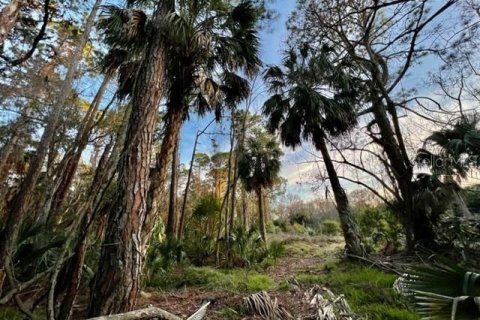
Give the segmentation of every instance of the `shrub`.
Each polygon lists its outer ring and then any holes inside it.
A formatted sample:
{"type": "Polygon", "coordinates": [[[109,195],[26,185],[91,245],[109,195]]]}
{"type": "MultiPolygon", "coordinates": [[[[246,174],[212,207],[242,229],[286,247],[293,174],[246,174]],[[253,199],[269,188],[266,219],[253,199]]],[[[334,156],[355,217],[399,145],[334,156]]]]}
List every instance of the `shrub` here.
{"type": "Polygon", "coordinates": [[[304,226],[300,224],[296,223],[292,224],[293,233],[294,232],[300,234],[306,234],[307,232],[304,226]]]}
{"type": "Polygon", "coordinates": [[[321,224],[321,233],[327,235],[335,235],[339,234],[341,229],[340,226],[339,222],[335,220],[324,220],[321,224]]]}
{"type": "Polygon", "coordinates": [[[184,249],[190,261],[197,265],[203,265],[211,255],[215,249],[216,243],[218,225],[220,222],[221,201],[212,194],[207,194],[198,200],[193,209],[192,216],[189,218],[185,227],[184,242],[184,249]]]}
{"type": "Polygon", "coordinates": [[[268,254],[271,259],[272,259],[274,264],[276,264],[279,258],[281,258],[285,253],[286,249],[284,243],[280,241],[278,241],[274,240],[270,242],[268,250],[268,254]]]}
{"type": "Polygon", "coordinates": [[[363,242],[370,251],[378,251],[382,250],[386,253],[391,253],[398,250],[402,245],[401,237],[403,234],[403,229],[397,218],[387,209],[380,207],[369,207],[362,210],[357,216],[358,224],[363,242]]]}
{"type": "Polygon", "coordinates": [[[236,225],[232,231],[231,247],[233,254],[239,257],[244,261],[247,266],[251,266],[257,263],[261,262],[267,257],[268,253],[258,231],[254,228],[247,230],[241,225],[236,225]]]}
{"type": "Polygon", "coordinates": [[[273,221],[273,224],[277,227],[283,232],[288,232],[289,230],[289,222],[287,219],[283,218],[280,218],[273,221]]]}

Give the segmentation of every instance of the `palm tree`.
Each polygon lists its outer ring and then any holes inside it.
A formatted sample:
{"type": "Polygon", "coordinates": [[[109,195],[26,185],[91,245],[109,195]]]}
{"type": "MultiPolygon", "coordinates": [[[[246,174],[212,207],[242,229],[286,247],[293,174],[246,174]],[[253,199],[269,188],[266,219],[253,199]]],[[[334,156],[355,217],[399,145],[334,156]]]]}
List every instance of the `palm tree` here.
{"type": "Polygon", "coordinates": [[[358,230],[350,210],[347,196],[341,185],[327,146],[328,137],[335,137],[346,133],[356,125],[356,111],[354,107],[360,95],[356,90],[356,79],[349,76],[348,70],[353,68],[346,63],[336,64],[331,62],[334,54],[330,48],[325,46],[316,52],[306,45],[299,50],[290,50],[286,52],[282,67],[274,66],[266,70],[264,78],[272,95],[264,104],[264,114],[268,116],[270,131],[279,131],[282,142],[287,146],[294,148],[301,144],[302,140],[311,141],[321,153],[323,158],[335,199],[346,244],[347,253],[358,255],[364,255],[358,230]]]}
{"type": "MultiPolygon", "coordinates": [[[[178,139],[182,123],[189,115],[192,105],[200,115],[213,109],[220,117],[221,106],[237,104],[248,92],[248,82],[235,74],[235,70],[241,69],[248,75],[254,73],[259,65],[257,31],[258,10],[247,0],[234,7],[227,1],[160,1],[151,17],[141,10],[129,8],[123,9],[113,6],[106,7],[107,14],[101,24],[105,31],[107,44],[120,52],[125,58],[119,70],[119,96],[130,95],[132,108],[124,150],[118,167],[119,187],[117,194],[118,200],[109,217],[107,232],[104,240],[105,244],[118,243],[122,245],[107,245],[103,247],[90,301],[89,316],[132,310],[139,290],[139,279],[154,222],[159,216],[159,200],[163,191],[169,162],[178,139]],[[166,95],[167,105],[163,138],[161,149],[156,158],[155,168],[150,172],[150,156],[157,111],[162,95],[166,95]],[[218,71],[223,71],[221,76],[215,76],[218,71]],[[121,256],[121,261],[111,258],[121,256]]],[[[128,1],[128,5],[147,4],[151,1],[128,1]]]]}
{"type": "Polygon", "coordinates": [[[241,154],[238,161],[238,174],[244,185],[247,192],[255,191],[258,199],[259,224],[260,232],[263,240],[266,244],[267,239],[266,234],[266,228],[264,198],[264,190],[272,187],[279,179],[279,173],[281,166],[280,158],[283,154],[275,138],[263,132],[257,131],[254,136],[247,139],[245,148],[241,154]]]}
{"type": "Polygon", "coordinates": [[[212,110],[219,121],[223,106],[233,107],[249,95],[249,83],[233,71],[241,69],[246,75],[253,75],[259,68],[257,28],[256,24],[260,11],[249,1],[240,2],[238,6],[232,7],[224,1],[202,0],[204,1],[183,1],[175,13],[170,15],[168,20],[172,31],[167,41],[172,44],[169,51],[168,86],[166,122],[161,149],[157,156],[154,177],[148,201],[148,215],[153,218],[157,216],[159,200],[163,191],[167,166],[177,142],[181,127],[192,111],[202,116],[212,110]],[[220,72],[220,77],[216,76],[220,72]]]}
{"type": "Polygon", "coordinates": [[[426,166],[431,170],[432,174],[437,180],[443,176],[443,185],[449,189],[449,198],[453,200],[454,208],[458,215],[469,218],[472,216],[461,194],[461,189],[455,181],[456,176],[458,179],[465,178],[472,166],[477,166],[480,162],[480,131],[478,127],[479,120],[478,115],[474,114],[469,116],[463,116],[459,119],[451,126],[435,132],[426,139],[426,142],[430,142],[440,149],[435,153],[430,151],[425,148],[418,150],[416,160],[420,166],[426,166]]]}

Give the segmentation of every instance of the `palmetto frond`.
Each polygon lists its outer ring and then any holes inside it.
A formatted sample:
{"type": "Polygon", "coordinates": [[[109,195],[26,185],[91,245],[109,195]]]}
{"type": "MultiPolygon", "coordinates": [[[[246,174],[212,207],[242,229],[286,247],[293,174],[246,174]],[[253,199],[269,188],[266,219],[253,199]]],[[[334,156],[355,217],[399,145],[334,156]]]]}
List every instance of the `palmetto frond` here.
{"type": "Polygon", "coordinates": [[[444,259],[441,259],[429,265],[415,267],[405,276],[401,280],[402,285],[407,289],[407,293],[411,292],[414,296],[419,313],[426,319],[477,319],[480,315],[480,273],[470,272],[463,268],[455,264],[444,259]]]}
{"type": "Polygon", "coordinates": [[[417,312],[422,316],[422,319],[437,320],[451,319],[460,320],[475,320],[479,318],[480,314],[480,297],[470,297],[466,296],[456,297],[455,298],[426,292],[417,292],[416,299],[417,312]]]}
{"type": "Polygon", "coordinates": [[[100,64],[102,73],[113,73],[117,71],[122,65],[123,64],[128,61],[129,57],[129,53],[126,50],[118,48],[113,48],[105,55],[100,64]]]}
{"type": "Polygon", "coordinates": [[[141,50],[146,44],[148,35],[147,31],[148,17],[143,11],[134,9],[124,9],[113,5],[103,6],[103,12],[99,19],[98,26],[102,31],[104,35],[104,39],[106,44],[112,47],[118,47],[135,51],[141,50]]]}

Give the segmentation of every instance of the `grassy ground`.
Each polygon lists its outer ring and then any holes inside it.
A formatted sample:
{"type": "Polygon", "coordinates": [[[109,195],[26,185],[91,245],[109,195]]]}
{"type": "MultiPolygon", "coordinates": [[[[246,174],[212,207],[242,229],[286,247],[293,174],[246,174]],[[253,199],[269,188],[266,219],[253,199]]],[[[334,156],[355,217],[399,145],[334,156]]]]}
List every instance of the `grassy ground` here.
{"type": "MultiPolygon", "coordinates": [[[[307,310],[303,295],[304,290],[316,285],[328,288],[337,295],[344,294],[348,302],[359,319],[386,320],[411,320],[420,319],[403,298],[397,295],[391,288],[396,277],[365,265],[341,260],[343,245],[342,237],[303,237],[288,235],[275,235],[273,239],[285,242],[285,256],[278,260],[276,265],[262,265],[250,270],[242,269],[220,269],[209,267],[180,266],[166,273],[155,275],[149,282],[149,286],[142,294],[137,309],[152,305],[162,308],[179,316],[186,318],[207,300],[211,302],[206,319],[214,320],[261,319],[247,314],[243,306],[243,297],[262,290],[266,291],[292,314],[297,319],[305,319],[311,310],[307,310]]],[[[0,308],[0,319],[23,319],[22,315],[12,308],[0,308]]]]}
{"type": "Polygon", "coordinates": [[[177,314],[186,316],[205,300],[213,301],[207,319],[256,319],[245,314],[242,305],[242,298],[254,292],[265,290],[295,316],[301,319],[305,306],[300,303],[303,297],[291,283],[299,283],[302,289],[318,285],[327,287],[336,294],[344,294],[353,311],[362,319],[383,320],[409,320],[420,319],[403,298],[397,295],[391,288],[397,276],[360,264],[341,260],[342,239],[337,237],[298,237],[282,235],[275,240],[282,240],[286,245],[286,254],[276,265],[263,269],[259,267],[254,270],[234,269],[225,270],[208,267],[186,267],[177,269],[165,276],[160,276],[145,296],[143,304],[157,304],[177,314]]]}

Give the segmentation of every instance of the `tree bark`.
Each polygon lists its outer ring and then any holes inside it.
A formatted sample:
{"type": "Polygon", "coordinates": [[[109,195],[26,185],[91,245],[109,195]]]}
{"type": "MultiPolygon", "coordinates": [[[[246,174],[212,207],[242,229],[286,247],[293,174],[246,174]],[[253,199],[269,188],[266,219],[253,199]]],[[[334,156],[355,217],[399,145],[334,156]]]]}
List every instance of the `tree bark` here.
{"type": "Polygon", "coordinates": [[[167,239],[172,240],[176,238],[177,214],[177,198],[178,176],[178,168],[179,146],[179,139],[177,139],[174,149],[172,157],[171,168],[171,178],[169,200],[169,204],[167,221],[166,230],[166,235],[167,239]]]}
{"type": "Polygon", "coordinates": [[[267,239],[266,224],[264,211],[263,196],[263,191],[261,187],[260,187],[256,190],[258,201],[259,222],[260,233],[262,238],[265,244],[267,243],[267,239]]]}
{"type": "Polygon", "coordinates": [[[404,226],[406,234],[407,246],[407,250],[413,250],[416,242],[429,242],[434,239],[425,238],[428,233],[424,233],[422,224],[417,222],[423,220],[428,220],[427,217],[415,217],[414,213],[413,196],[414,189],[412,185],[413,172],[413,168],[408,158],[402,157],[402,153],[387,115],[385,109],[384,105],[376,94],[372,94],[372,111],[380,131],[381,138],[375,140],[385,151],[391,166],[401,194],[401,199],[397,199],[403,204],[403,212],[399,215],[404,226]]]}
{"type": "Polygon", "coordinates": [[[183,197],[182,208],[180,216],[179,223],[177,238],[181,240],[183,236],[183,232],[185,220],[185,214],[188,197],[193,171],[195,159],[196,152],[198,144],[198,141],[200,137],[210,126],[215,120],[214,118],[202,131],[197,132],[192,153],[188,175],[183,197]]]}
{"type": "Polygon", "coordinates": [[[167,169],[176,145],[178,141],[182,125],[185,115],[185,109],[176,107],[178,108],[168,108],[166,116],[166,123],[165,132],[160,151],[156,156],[156,161],[154,170],[152,173],[152,179],[147,199],[147,210],[146,219],[144,225],[146,226],[143,236],[145,246],[150,239],[154,224],[159,214],[160,200],[164,191],[165,183],[167,175],[167,169]]]}
{"type": "Polygon", "coordinates": [[[247,208],[248,210],[247,196],[246,192],[243,187],[242,190],[242,220],[244,228],[248,230],[249,228],[248,215],[247,208]]]}
{"type": "MultiPolygon", "coordinates": [[[[97,271],[93,283],[90,298],[88,315],[91,317],[131,311],[135,306],[140,287],[140,277],[144,262],[147,246],[146,241],[151,233],[153,216],[149,214],[149,188],[150,160],[153,138],[157,117],[157,111],[164,89],[166,54],[165,47],[162,42],[161,30],[151,30],[151,35],[145,57],[138,71],[135,85],[132,93],[131,112],[125,144],[117,169],[118,175],[118,181],[117,200],[110,212],[97,271]]],[[[153,23],[157,26],[161,26],[166,15],[173,10],[173,3],[169,1],[159,3],[153,14],[153,23]]]]}
{"type": "Polygon", "coordinates": [[[324,136],[318,136],[315,140],[315,145],[321,152],[325,165],[334,196],[346,245],[346,249],[347,253],[359,256],[363,256],[363,249],[357,226],[352,216],[347,195],[341,185],[334,165],[331,159],[325,140],[324,136]]]}
{"type": "Polygon", "coordinates": [[[74,79],[79,62],[82,58],[83,49],[89,38],[90,33],[94,25],[96,15],[101,4],[102,0],[96,0],[96,1],[87,19],[84,33],[69,63],[66,76],[58,97],[49,114],[48,122],[42,136],[34,158],[31,162],[28,172],[20,187],[20,189],[12,201],[5,226],[0,237],[0,289],[2,286],[5,275],[4,268],[6,264],[10,263],[11,255],[11,246],[16,242],[19,226],[23,219],[25,211],[33,193],[33,190],[42,170],[43,163],[48,152],[49,147],[54,138],[55,134],[62,110],[71,91],[74,79]]]}
{"type": "Polygon", "coordinates": [[[28,0],[13,0],[5,7],[4,7],[0,13],[0,48],[3,47],[4,42],[10,32],[14,27],[18,19],[20,11],[28,4],[28,0]]]}

